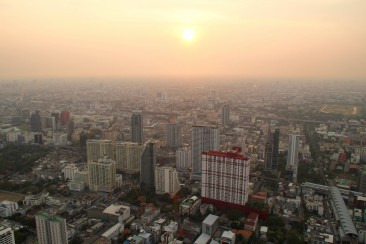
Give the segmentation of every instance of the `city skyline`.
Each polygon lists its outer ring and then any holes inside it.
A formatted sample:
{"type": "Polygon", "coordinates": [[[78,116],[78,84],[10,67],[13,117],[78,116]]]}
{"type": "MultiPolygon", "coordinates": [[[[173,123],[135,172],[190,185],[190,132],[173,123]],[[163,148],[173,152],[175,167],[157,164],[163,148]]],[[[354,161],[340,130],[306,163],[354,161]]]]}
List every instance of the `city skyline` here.
{"type": "Polygon", "coordinates": [[[161,0],[152,2],[144,0],[138,2],[110,1],[106,4],[95,0],[85,2],[54,2],[39,0],[30,2],[19,0],[0,3],[0,20],[3,24],[0,33],[1,40],[0,47],[0,79],[30,79],[98,77],[143,77],[147,78],[178,77],[188,78],[195,77],[228,77],[262,79],[336,79],[363,80],[366,76],[364,67],[366,62],[365,47],[366,31],[360,23],[365,23],[366,17],[362,11],[366,6],[366,2],[359,0],[349,1],[343,0],[329,1],[303,0],[294,2],[288,0],[259,2],[255,1],[197,1],[171,1],[161,0]]]}

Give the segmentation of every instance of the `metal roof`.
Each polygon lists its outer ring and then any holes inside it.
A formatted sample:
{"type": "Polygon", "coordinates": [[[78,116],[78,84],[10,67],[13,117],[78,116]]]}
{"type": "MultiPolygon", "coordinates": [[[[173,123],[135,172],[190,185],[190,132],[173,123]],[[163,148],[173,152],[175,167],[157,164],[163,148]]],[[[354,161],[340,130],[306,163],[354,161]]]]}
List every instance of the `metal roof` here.
{"type": "Polygon", "coordinates": [[[342,229],[345,235],[353,235],[358,236],[358,233],[353,223],[342,196],[339,189],[336,187],[330,187],[330,193],[332,200],[333,205],[334,203],[334,211],[338,220],[340,221],[342,229]]]}

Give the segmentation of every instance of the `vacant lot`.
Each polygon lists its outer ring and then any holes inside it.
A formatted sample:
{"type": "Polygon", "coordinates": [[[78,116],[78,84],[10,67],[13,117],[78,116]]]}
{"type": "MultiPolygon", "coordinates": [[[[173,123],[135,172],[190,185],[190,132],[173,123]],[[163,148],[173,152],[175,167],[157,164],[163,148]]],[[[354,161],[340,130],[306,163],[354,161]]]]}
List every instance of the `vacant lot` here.
{"type": "Polygon", "coordinates": [[[12,192],[4,191],[0,191],[0,202],[4,200],[6,200],[16,202],[20,201],[24,199],[25,195],[12,192]]]}
{"type": "Polygon", "coordinates": [[[349,115],[353,115],[354,116],[359,115],[360,111],[361,108],[359,106],[345,105],[323,105],[320,110],[320,112],[330,114],[339,114],[349,116],[349,115]]]}

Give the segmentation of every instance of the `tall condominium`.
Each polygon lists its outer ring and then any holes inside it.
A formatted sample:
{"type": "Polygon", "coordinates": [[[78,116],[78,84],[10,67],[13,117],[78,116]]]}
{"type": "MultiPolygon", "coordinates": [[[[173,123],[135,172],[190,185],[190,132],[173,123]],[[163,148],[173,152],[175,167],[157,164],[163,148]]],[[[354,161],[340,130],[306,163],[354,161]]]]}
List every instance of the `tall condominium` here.
{"type": "Polygon", "coordinates": [[[156,194],[165,194],[167,193],[171,195],[175,195],[180,189],[180,185],[178,177],[178,173],[176,169],[172,167],[162,166],[156,166],[155,169],[155,186],[156,194]]]}
{"type": "Polygon", "coordinates": [[[153,190],[155,189],[154,183],[155,185],[155,179],[154,174],[155,176],[156,156],[156,151],[155,147],[154,142],[150,141],[146,143],[145,144],[141,157],[140,181],[141,187],[153,190]]]}
{"type": "Polygon", "coordinates": [[[276,128],[273,132],[270,127],[268,130],[268,137],[267,142],[265,148],[265,153],[264,157],[265,169],[266,171],[275,172],[277,171],[278,167],[279,144],[280,130],[276,128]]]}
{"type": "Polygon", "coordinates": [[[224,127],[228,126],[228,125],[230,121],[230,108],[229,104],[225,104],[222,108],[221,115],[221,125],[224,127]]]}
{"type": "Polygon", "coordinates": [[[96,161],[105,156],[108,158],[113,159],[115,158],[114,151],[114,143],[110,140],[96,140],[92,139],[94,140],[87,140],[86,144],[87,146],[87,160],[90,161],[96,161]]]}
{"type": "Polygon", "coordinates": [[[248,199],[250,164],[250,160],[241,154],[241,148],[238,147],[233,149],[235,151],[227,152],[210,151],[202,153],[202,172],[201,195],[203,200],[210,201],[214,204],[222,202],[226,203],[230,203],[238,205],[245,205],[248,199]]]}
{"type": "Polygon", "coordinates": [[[192,129],[192,170],[193,174],[200,174],[202,169],[201,165],[202,157],[202,152],[212,150],[218,151],[220,149],[219,136],[219,128],[212,126],[202,126],[194,125],[192,129]]]}
{"type": "Polygon", "coordinates": [[[13,230],[9,227],[7,227],[0,225],[0,243],[3,244],[15,244],[15,239],[13,230]]]}
{"type": "Polygon", "coordinates": [[[132,142],[139,143],[143,143],[143,115],[141,110],[133,110],[132,113],[131,121],[132,137],[132,142]]]}
{"type": "Polygon", "coordinates": [[[181,130],[180,125],[175,123],[170,123],[172,124],[167,124],[166,129],[167,127],[167,132],[166,136],[167,140],[167,146],[174,149],[179,148],[181,145],[181,130]]]}
{"type": "Polygon", "coordinates": [[[38,243],[41,244],[63,244],[68,243],[68,237],[67,233],[66,220],[63,218],[57,216],[51,215],[45,212],[42,211],[37,213],[35,217],[36,223],[38,243]]]}
{"type": "Polygon", "coordinates": [[[130,142],[117,142],[115,146],[116,152],[116,157],[117,169],[121,170],[127,173],[135,173],[140,171],[141,163],[141,156],[144,146],[143,144],[134,143],[130,142]]]}
{"type": "Polygon", "coordinates": [[[92,191],[113,192],[116,182],[116,162],[113,160],[106,157],[102,158],[101,158],[97,161],[89,161],[88,164],[88,179],[89,189],[92,191]]]}
{"type": "Polygon", "coordinates": [[[191,150],[187,149],[188,148],[184,148],[176,151],[176,167],[179,169],[188,169],[192,168],[192,155],[191,150]]]}

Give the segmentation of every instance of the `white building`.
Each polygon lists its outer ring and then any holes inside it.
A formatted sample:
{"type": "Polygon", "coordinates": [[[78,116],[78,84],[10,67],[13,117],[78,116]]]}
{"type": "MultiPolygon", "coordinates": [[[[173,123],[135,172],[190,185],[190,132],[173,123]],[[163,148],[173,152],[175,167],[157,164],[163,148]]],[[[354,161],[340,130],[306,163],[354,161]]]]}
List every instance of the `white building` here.
{"type": "Polygon", "coordinates": [[[156,194],[163,194],[167,193],[171,195],[175,195],[180,189],[180,185],[177,171],[175,168],[171,167],[163,166],[164,167],[156,166],[155,169],[155,186],[156,194]]]}
{"type": "Polygon", "coordinates": [[[13,215],[19,208],[18,204],[16,202],[8,201],[9,200],[5,200],[1,202],[0,203],[0,217],[9,217],[13,215]]]}
{"type": "Polygon", "coordinates": [[[201,200],[196,196],[192,196],[192,197],[186,199],[180,204],[179,209],[179,214],[182,215],[195,215],[198,211],[200,208],[201,204],[201,200]]]}
{"type": "Polygon", "coordinates": [[[114,150],[114,143],[110,140],[87,140],[87,161],[96,161],[105,156],[110,159],[115,159],[114,150]]]}
{"type": "Polygon", "coordinates": [[[102,158],[101,158],[97,161],[89,161],[88,164],[88,175],[89,189],[93,191],[112,192],[115,186],[116,182],[116,162],[113,160],[109,159],[106,157],[102,158]]]}
{"type": "Polygon", "coordinates": [[[3,244],[15,244],[15,239],[13,230],[9,227],[0,226],[0,243],[3,244]]]}
{"type": "Polygon", "coordinates": [[[224,231],[220,239],[220,243],[223,244],[235,244],[235,233],[234,233],[231,231],[224,231]]]}
{"type": "Polygon", "coordinates": [[[40,244],[67,244],[68,242],[68,235],[67,231],[66,220],[63,218],[56,216],[51,215],[45,212],[42,211],[37,213],[35,217],[36,221],[37,234],[38,242],[40,244]]]}
{"type": "Polygon", "coordinates": [[[62,146],[67,145],[67,134],[65,133],[53,133],[53,142],[55,145],[59,145],[62,146]]]}
{"type": "Polygon", "coordinates": [[[219,222],[218,219],[219,217],[215,215],[209,214],[202,223],[202,233],[206,234],[210,236],[211,236],[215,233],[219,226],[219,222]]]}
{"type": "Polygon", "coordinates": [[[140,171],[141,160],[141,156],[143,149],[143,144],[134,143],[130,142],[117,142],[115,146],[116,148],[116,157],[117,169],[121,170],[128,173],[135,173],[139,171],[140,171]]]}
{"type": "Polygon", "coordinates": [[[67,180],[65,179],[74,180],[76,177],[76,172],[78,172],[78,169],[75,164],[70,164],[66,165],[62,171],[62,172],[64,175],[64,179],[67,180]]]}
{"type": "Polygon", "coordinates": [[[185,149],[180,149],[176,151],[176,165],[177,169],[188,169],[192,168],[192,154],[190,149],[189,151],[186,147],[185,149]]]}
{"type": "Polygon", "coordinates": [[[209,126],[201,126],[195,125],[192,129],[192,170],[194,175],[198,175],[201,174],[202,166],[202,155],[201,157],[202,152],[212,150],[216,150],[216,151],[220,150],[219,136],[219,130],[217,127],[209,126]]]}
{"type": "Polygon", "coordinates": [[[241,154],[241,148],[237,148],[237,151],[227,152],[210,151],[202,153],[202,172],[201,195],[204,198],[230,203],[241,205],[245,205],[248,201],[249,183],[250,160],[241,154]]]}

